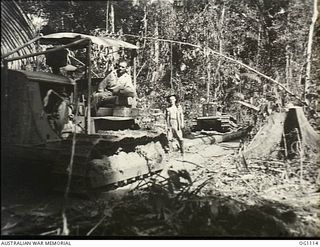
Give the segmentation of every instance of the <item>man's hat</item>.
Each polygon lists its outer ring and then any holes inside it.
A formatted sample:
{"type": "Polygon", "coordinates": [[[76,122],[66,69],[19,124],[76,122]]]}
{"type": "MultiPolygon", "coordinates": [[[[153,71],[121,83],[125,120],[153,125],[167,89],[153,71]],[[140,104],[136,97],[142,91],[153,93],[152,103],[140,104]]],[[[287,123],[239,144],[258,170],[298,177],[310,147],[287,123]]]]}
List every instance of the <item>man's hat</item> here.
{"type": "Polygon", "coordinates": [[[169,102],[171,101],[169,101],[170,97],[174,96],[176,99],[176,101],[179,101],[179,98],[177,94],[171,92],[171,93],[166,96],[167,101],[169,102]]]}

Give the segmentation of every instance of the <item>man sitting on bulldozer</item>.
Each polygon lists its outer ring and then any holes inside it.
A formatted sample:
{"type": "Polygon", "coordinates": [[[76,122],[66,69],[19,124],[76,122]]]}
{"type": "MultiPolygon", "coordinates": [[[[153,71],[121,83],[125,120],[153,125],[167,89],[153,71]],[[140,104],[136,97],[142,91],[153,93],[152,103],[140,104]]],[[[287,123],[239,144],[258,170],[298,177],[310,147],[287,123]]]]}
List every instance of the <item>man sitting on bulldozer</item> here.
{"type": "Polygon", "coordinates": [[[136,97],[136,89],[132,83],[131,77],[127,72],[127,62],[123,60],[119,62],[119,66],[117,70],[113,70],[99,83],[97,91],[93,94],[92,103],[93,113],[97,112],[98,108],[102,106],[111,106],[120,105],[130,107],[135,107],[136,103],[134,97],[136,97]]]}

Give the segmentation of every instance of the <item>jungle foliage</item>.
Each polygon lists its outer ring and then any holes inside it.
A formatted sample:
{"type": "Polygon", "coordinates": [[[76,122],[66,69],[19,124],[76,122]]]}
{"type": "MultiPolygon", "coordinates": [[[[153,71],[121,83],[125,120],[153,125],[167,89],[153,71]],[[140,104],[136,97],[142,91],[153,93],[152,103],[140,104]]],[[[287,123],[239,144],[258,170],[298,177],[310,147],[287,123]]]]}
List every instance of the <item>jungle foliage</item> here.
{"type": "MultiPolygon", "coordinates": [[[[125,1],[19,1],[20,6],[32,17],[40,17],[47,22],[38,24],[38,30],[44,34],[61,31],[75,32],[116,37],[138,44],[141,48],[137,55],[137,81],[139,97],[150,103],[152,107],[162,107],[164,102],[163,96],[172,91],[179,94],[188,113],[194,108],[201,98],[216,100],[224,105],[224,111],[237,112],[236,108],[232,103],[234,99],[259,99],[253,95],[262,95],[284,104],[291,99],[271,82],[262,78],[242,67],[209,52],[209,48],[242,62],[276,80],[303,99],[305,95],[305,85],[308,36],[312,13],[312,0],[242,0],[238,1],[208,0],[197,1],[191,0],[170,1],[160,0],[127,0],[125,1]],[[207,95],[207,83],[210,83],[210,94],[207,95]],[[187,44],[191,44],[202,47],[198,48],[187,44]]],[[[314,45],[312,78],[313,92],[316,90],[317,64],[315,59],[318,48],[314,45]]],[[[315,30],[315,38],[319,32],[318,25],[315,30]]]]}

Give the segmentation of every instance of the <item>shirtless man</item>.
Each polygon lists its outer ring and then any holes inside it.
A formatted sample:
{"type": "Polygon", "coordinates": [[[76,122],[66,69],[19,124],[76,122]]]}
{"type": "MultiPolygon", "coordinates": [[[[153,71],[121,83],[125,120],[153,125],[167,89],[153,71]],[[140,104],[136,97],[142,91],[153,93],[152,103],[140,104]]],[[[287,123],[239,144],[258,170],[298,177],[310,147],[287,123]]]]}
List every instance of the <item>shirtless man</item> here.
{"type": "Polygon", "coordinates": [[[105,104],[114,104],[120,101],[125,101],[122,99],[126,98],[130,101],[129,104],[133,106],[133,98],[136,97],[136,90],[133,84],[130,76],[127,72],[127,61],[119,61],[119,68],[110,72],[99,84],[97,91],[93,96],[93,105],[97,110],[101,106],[105,104]]]}
{"type": "Polygon", "coordinates": [[[172,95],[168,97],[168,101],[170,105],[166,110],[166,117],[167,133],[168,139],[171,143],[173,139],[173,137],[177,139],[179,143],[180,147],[180,151],[182,155],[184,154],[183,141],[183,137],[182,128],[184,128],[184,117],[182,108],[180,104],[178,104],[177,97],[176,95],[172,95]]]}

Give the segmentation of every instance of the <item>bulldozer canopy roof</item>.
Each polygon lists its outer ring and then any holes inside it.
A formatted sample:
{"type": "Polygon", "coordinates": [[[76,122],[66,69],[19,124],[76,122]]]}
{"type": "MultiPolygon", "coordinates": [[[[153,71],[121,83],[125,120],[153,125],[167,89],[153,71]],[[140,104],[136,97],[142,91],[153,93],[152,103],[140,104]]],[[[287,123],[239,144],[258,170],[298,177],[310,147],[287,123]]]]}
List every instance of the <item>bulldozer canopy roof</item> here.
{"type": "Polygon", "coordinates": [[[15,73],[19,75],[25,76],[28,80],[32,81],[43,82],[48,82],[61,84],[70,85],[74,85],[75,83],[71,80],[68,78],[61,75],[51,74],[53,73],[39,72],[30,71],[20,70],[8,70],[9,75],[15,74],[15,73]]]}
{"type": "MultiPolygon", "coordinates": [[[[77,40],[79,40],[85,38],[90,38],[91,42],[95,44],[105,47],[115,47],[120,48],[135,49],[139,49],[139,47],[124,41],[111,38],[107,37],[98,37],[84,34],[67,32],[62,32],[58,33],[55,33],[43,36],[41,39],[41,43],[44,44],[56,44],[65,45],[77,40]]],[[[78,47],[76,48],[80,48],[82,47],[78,47]]]]}

